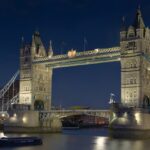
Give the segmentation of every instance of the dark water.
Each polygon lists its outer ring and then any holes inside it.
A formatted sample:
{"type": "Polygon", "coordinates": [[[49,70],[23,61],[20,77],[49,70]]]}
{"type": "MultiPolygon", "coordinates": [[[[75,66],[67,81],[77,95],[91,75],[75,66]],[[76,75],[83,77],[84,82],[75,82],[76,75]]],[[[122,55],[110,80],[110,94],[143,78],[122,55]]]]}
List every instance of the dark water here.
{"type": "MultiPolygon", "coordinates": [[[[108,133],[107,129],[83,129],[81,130],[67,130],[62,132],[64,133],[60,134],[55,134],[37,135],[40,136],[43,140],[43,145],[41,146],[19,147],[20,148],[0,148],[0,150],[150,150],[150,139],[146,140],[135,140],[115,139],[111,139],[108,137],[108,133]]],[[[8,135],[11,136],[15,136],[13,135],[8,135]]],[[[26,135],[21,135],[24,136],[26,135]]]]}

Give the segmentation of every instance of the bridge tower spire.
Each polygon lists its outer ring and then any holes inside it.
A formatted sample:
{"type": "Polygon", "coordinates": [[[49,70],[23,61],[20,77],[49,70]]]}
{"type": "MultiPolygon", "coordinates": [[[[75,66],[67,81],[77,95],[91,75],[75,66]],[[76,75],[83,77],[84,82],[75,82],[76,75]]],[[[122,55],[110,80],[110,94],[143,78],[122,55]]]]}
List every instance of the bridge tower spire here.
{"type": "Polygon", "coordinates": [[[121,100],[124,105],[131,106],[138,106],[136,107],[142,106],[144,102],[145,96],[148,97],[150,96],[150,74],[148,73],[147,66],[149,66],[149,64],[143,57],[143,53],[146,54],[150,53],[150,47],[148,46],[150,42],[150,32],[149,28],[146,28],[142,16],[141,9],[139,8],[138,7],[133,25],[129,26],[127,29],[121,30],[120,35],[121,58],[121,100]]]}
{"type": "Polygon", "coordinates": [[[50,39],[49,47],[48,56],[50,59],[53,55],[53,54],[52,41],[50,39]]]}
{"type": "Polygon", "coordinates": [[[21,45],[20,62],[20,84],[19,99],[19,103],[21,104],[30,105],[32,110],[49,110],[51,106],[51,97],[52,73],[52,69],[48,68],[46,68],[44,64],[34,64],[32,63],[34,59],[43,58],[47,57],[47,54],[41,39],[40,34],[37,30],[33,35],[32,38],[31,44],[26,44],[22,47],[21,45]]]}
{"type": "Polygon", "coordinates": [[[145,28],[145,24],[143,19],[140,5],[139,4],[136,14],[135,19],[133,25],[135,28],[139,28],[140,29],[145,28]]]}

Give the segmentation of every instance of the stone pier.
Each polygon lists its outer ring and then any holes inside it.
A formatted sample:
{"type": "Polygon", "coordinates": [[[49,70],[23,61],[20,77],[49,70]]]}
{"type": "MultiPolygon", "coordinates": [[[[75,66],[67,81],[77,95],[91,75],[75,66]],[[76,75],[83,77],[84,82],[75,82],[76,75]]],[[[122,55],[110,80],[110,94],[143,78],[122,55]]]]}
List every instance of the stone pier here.
{"type": "Polygon", "coordinates": [[[110,130],[110,134],[112,137],[119,138],[150,138],[150,111],[149,109],[128,107],[121,106],[117,104],[114,104],[112,108],[111,119],[110,126],[109,124],[110,130]]]}
{"type": "Polygon", "coordinates": [[[54,116],[45,121],[44,122],[40,121],[39,116],[39,112],[37,111],[18,111],[20,112],[15,111],[11,111],[10,113],[9,111],[10,116],[9,119],[3,122],[4,124],[4,132],[7,133],[53,133],[53,132],[57,133],[61,132],[62,126],[61,122],[58,118],[54,116]]]}

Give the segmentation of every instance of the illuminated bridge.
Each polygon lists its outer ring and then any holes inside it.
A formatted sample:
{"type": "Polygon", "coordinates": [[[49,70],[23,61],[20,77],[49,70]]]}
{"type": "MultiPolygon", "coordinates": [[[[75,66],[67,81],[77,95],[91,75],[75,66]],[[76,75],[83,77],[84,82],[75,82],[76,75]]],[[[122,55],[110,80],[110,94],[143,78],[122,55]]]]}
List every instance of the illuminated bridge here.
{"type": "Polygon", "coordinates": [[[120,61],[120,55],[121,57],[120,50],[121,52],[120,47],[111,47],[113,48],[96,49],[88,51],[81,52],[69,51],[68,54],[52,56],[53,57],[38,58],[33,60],[33,63],[38,63],[47,65],[45,66],[47,67],[54,68],[58,68],[74,66],[84,65],[93,64],[101,63],[112,62],[120,61]]]}
{"type": "MultiPolygon", "coordinates": [[[[44,122],[42,123],[49,122],[49,127],[53,127],[52,123],[53,124],[57,125],[57,121],[55,121],[55,117],[60,119],[61,118],[74,115],[89,115],[102,117],[110,119],[111,114],[109,110],[51,110],[52,86],[53,69],[58,68],[94,64],[113,62],[120,62],[121,82],[121,102],[123,106],[134,108],[142,108],[146,110],[150,108],[150,41],[150,29],[145,26],[140,9],[137,9],[136,15],[133,26],[126,26],[123,20],[120,35],[120,43],[118,47],[106,48],[99,48],[87,51],[80,52],[76,52],[76,50],[70,50],[67,54],[57,55],[53,55],[53,51],[51,41],[48,51],[45,47],[41,39],[39,32],[35,32],[32,37],[32,41],[28,45],[23,39],[21,44],[20,53],[20,68],[19,70],[0,92],[0,101],[2,105],[1,110],[6,112],[10,108],[12,104],[29,105],[31,109],[25,113],[29,113],[28,119],[22,115],[22,120],[25,125],[32,125],[32,123],[37,123],[33,120],[44,122]],[[4,100],[4,96],[8,90],[13,84],[19,72],[20,72],[20,89],[19,93],[7,101],[4,100]],[[33,117],[35,112],[37,116],[35,118],[33,117]],[[50,121],[53,116],[54,121],[50,121]]],[[[144,123],[149,119],[145,119],[144,112],[140,119],[138,111],[135,115],[137,121],[141,122],[142,118],[144,120],[141,124],[142,126],[148,124],[150,123],[144,123]]],[[[125,119],[130,118],[130,121],[133,122],[132,117],[128,117],[128,111],[124,110],[122,111],[126,111],[125,115],[125,119]]]]}

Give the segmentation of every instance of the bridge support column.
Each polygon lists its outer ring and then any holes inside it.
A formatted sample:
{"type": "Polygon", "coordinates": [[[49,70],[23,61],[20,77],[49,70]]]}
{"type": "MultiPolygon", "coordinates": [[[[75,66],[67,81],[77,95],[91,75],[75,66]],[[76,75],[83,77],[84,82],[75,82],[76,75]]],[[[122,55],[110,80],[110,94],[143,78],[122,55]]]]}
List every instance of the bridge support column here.
{"type": "Polygon", "coordinates": [[[52,74],[53,70],[50,68],[46,68],[45,65],[41,64],[34,64],[33,67],[33,72],[32,77],[33,75],[32,84],[32,110],[44,110],[48,111],[51,109],[51,105],[52,89],[52,74]]]}
{"type": "Polygon", "coordinates": [[[112,119],[109,126],[110,128],[110,134],[112,137],[121,138],[150,138],[150,129],[149,125],[150,123],[150,119],[149,121],[150,115],[149,110],[125,107],[121,106],[117,105],[119,106],[114,105],[112,109],[112,119]]]}
{"type": "Polygon", "coordinates": [[[51,132],[60,132],[62,129],[62,124],[61,120],[57,115],[53,114],[46,114],[40,113],[40,126],[43,128],[50,128],[51,132]]]}
{"type": "Polygon", "coordinates": [[[29,105],[31,106],[31,110],[46,110],[46,111],[50,110],[51,106],[52,80],[52,71],[54,71],[50,68],[46,68],[45,64],[33,64],[33,60],[39,58],[43,58],[48,57],[47,53],[45,49],[41,40],[40,35],[38,32],[35,32],[32,38],[32,43],[31,45],[23,43],[25,42],[23,41],[22,40],[22,45],[20,51],[20,84],[19,99],[19,103],[22,104],[29,105]]]}
{"type": "Polygon", "coordinates": [[[61,132],[62,128],[62,124],[60,118],[59,118],[55,115],[51,115],[50,117],[43,119],[45,120],[40,120],[40,112],[38,111],[23,111],[15,112],[17,111],[12,111],[8,113],[10,114],[10,115],[9,119],[3,122],[4,126],[4,132],[9,133],[52,133],[61,132]]]}

